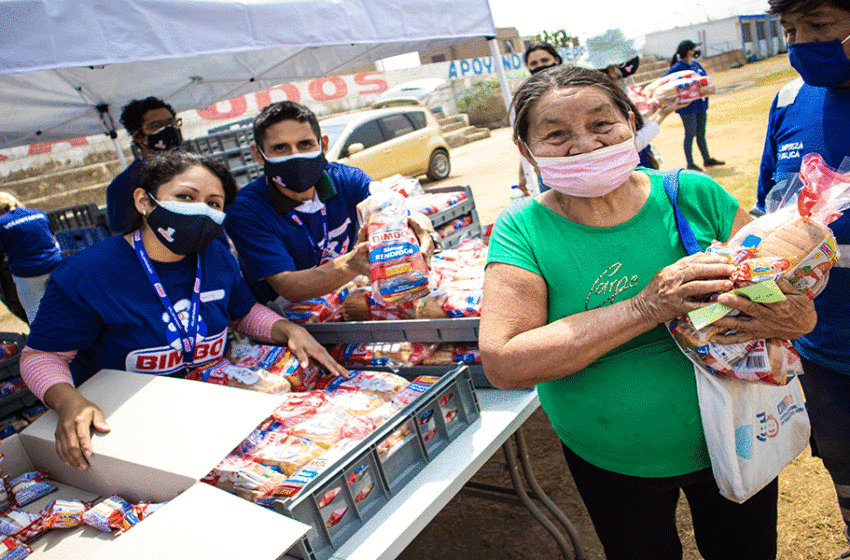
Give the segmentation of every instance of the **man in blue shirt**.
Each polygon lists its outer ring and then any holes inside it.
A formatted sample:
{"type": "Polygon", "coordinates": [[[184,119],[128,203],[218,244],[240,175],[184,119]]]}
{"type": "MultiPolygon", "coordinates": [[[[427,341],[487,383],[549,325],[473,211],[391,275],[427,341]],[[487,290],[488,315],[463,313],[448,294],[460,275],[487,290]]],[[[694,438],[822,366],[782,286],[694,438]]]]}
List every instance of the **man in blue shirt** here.
{"type": "MultiPolygon", "coordinates": [[[[813,152],[820,154],[831,168],[842,169],[842,163],[850,154],[850,13],[850,0],[829,0],[818,2],[807,0],[769,0],[770,12],[779,14],[789,48],[789,61],[802,77],[781,88],[771,106],[758,186],[756,210],[764,212],[767,195],[774,185],[798,174],[803,156],[813,152]]],[[[812,425],[812,453],[821,457],[835,485],[845,526],[845,534],[850,540],[850,320],[850,215],[846,214],[830,225],[839,246],[840,260],[831,271],[828,285],[814,301],[818,315],[818,324],[811,333],[794,342],[802,359],[805,373],[800,379],[807,398],[807,406],[812,425]]],[[[835,558],[850,558],[849,548],[835,558]]]]}
{"type": "Polygon", "coordinates": [[[134,162],[112,180],[106,191],[108,227],[113,234],[124,233],[134,226],[133,220],[136,216],[132,195],[137,186],[137,181],[146,159],[159,152],[178,147],[183,142],[180,130],[182,120],[176,118],[176,113],[170,105],[155,97],[148,97],[144,99],[130,101],[123,109],[120,119],[133,141],[133,150],[137,157],[134,162]]]}
{"type": "MultiPolygon", "coordinates": [[[[261,303],[274,301],[280,296],[285,302],[298,302],[325,295],[341,287],[359,275],[369,275],[368,245],[364,228],[359,230],[356,205],[369,196],[370,177],[358,168],[326,160],[324,154],[328,147],[328,136],[322,136],[317,117],[306,107],[289,100],[267,106],[256,118],[253,125],[254,139],[251,149],[255,161],[264,166],[265,173],[241,189],[234,204],[228,209],[224,225],[237,250],[247,281],[261,303]]],[[[414,211],[409,221],[427,255],[433,252],[436,233],[427,217],[414,211]]]]}

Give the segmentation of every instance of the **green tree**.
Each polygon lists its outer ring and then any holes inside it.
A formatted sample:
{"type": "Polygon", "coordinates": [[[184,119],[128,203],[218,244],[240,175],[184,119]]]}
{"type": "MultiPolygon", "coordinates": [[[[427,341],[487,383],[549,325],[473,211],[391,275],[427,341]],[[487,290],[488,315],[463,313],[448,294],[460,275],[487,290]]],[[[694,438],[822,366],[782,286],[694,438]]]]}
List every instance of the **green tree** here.
{"type": "Polygon", "coordinates": [[[563,28],[555,31],[549,32],[544,30],[543,32],[535,36],[535,40],[547,42],[557,48],[564,47],[573,47],[573,41],[578,40],[565,30],[563,28]]]}

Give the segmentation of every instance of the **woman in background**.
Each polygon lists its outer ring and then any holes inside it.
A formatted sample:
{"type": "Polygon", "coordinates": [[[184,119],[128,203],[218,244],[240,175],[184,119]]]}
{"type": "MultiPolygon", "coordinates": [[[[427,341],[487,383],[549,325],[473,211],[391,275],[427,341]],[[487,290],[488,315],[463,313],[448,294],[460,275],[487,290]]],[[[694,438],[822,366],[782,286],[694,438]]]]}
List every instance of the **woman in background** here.
{"type": "MultiPolygon", "coordinates": [[[[687,168],[691,170],[701,171],[702,169],[694,163],[692,151],[694,138],[696,138],[697,145],[703,158],[704,167],[708,167],[724,165],[726,162],[715,159],[710,156],[705,137],[706,131],[708,98],[701,98],[692,101],[688,106],[676,110],[682,119],[685,131],[684,146],[687,168]]],[[[688,40],[683,40],[678,46],[676,52],[670,61],[671,67],[664,75],[682,71],[693,71],[700,75],[707,76],[706,72],[696,59],[701,54],[695,42],[688,40]]]]}

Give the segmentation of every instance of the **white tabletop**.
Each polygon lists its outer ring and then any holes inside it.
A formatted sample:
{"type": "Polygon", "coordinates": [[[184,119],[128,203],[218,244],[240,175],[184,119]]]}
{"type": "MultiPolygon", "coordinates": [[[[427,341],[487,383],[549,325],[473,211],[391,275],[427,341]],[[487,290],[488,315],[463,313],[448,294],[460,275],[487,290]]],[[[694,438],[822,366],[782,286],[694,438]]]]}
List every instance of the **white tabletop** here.
{"type": "Polygon", "coordinates": [[[379,560],[396,558],[406,547],[510,436],[520,427],[540,404],[535,390],[502,391],[494,389],[478,389],[477,393],[481,410],[481,417],[462,433],[395,496],[371,519],[337,551],[331,560],[379,560]]]}

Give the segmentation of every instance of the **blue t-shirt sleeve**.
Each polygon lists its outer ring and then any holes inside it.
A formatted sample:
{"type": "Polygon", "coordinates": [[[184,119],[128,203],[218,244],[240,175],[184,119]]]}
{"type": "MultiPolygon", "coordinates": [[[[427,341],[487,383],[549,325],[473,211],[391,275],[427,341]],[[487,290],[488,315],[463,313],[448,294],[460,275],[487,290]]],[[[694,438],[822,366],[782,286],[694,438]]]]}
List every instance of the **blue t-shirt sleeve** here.
{"type": "Polygon", "coordinates": [[[244,205],[236,207],[235,205],[228,210],[224,224],[228,235],[235,245],[248,282],[253,283],[281,272],[296,270],[295,262],[287,250],[280,236],[273,230],[271,222],[261,219],[260,215],[253,212],[244,205]]]}
{"type": "Polygon", "coordinates": [[[769,114],[768,125],[760,167],[757,190],[757,199],[756,204],[759,209],[765,210],[765,202],[766,196],[775,185],[775,178],[777,150],[776,142],[774,137],[775,121],[777,111],[778,93],[772,103],[769,114]]]}
{"type": "Polygon", "coordinates": [[[249,288],[244,278],[234,257],[230,254],[229,250],[224,250],[222,255],[218,256],[222,261],[222,266],[229,270],[233,280],[231,285],[228,303],[228,312],[231,319],[237,321],[246,316],[257,302],[257,300],[249,288]]]}
{"type": "Polygon", "coordinates": [[[62,352],[85,349],[93,345],[103,327],[102,317],[91,307],[77,288],[76,282],[85,280],[71,269],[73,264],[66,261],[53,273],[48,282],[36,316],[32,324],[26,345],[36,350],[52,352],[62,352]]]}
{"type": "Polygon", "coordinates": [[[367,174],[358,168],[351,168],[355,171],[352,174],[352,178],[357,184],[356,194],[354,202],[356,204],[368,198],[370,194],[369,187],[372,180],[367,174]]]}

